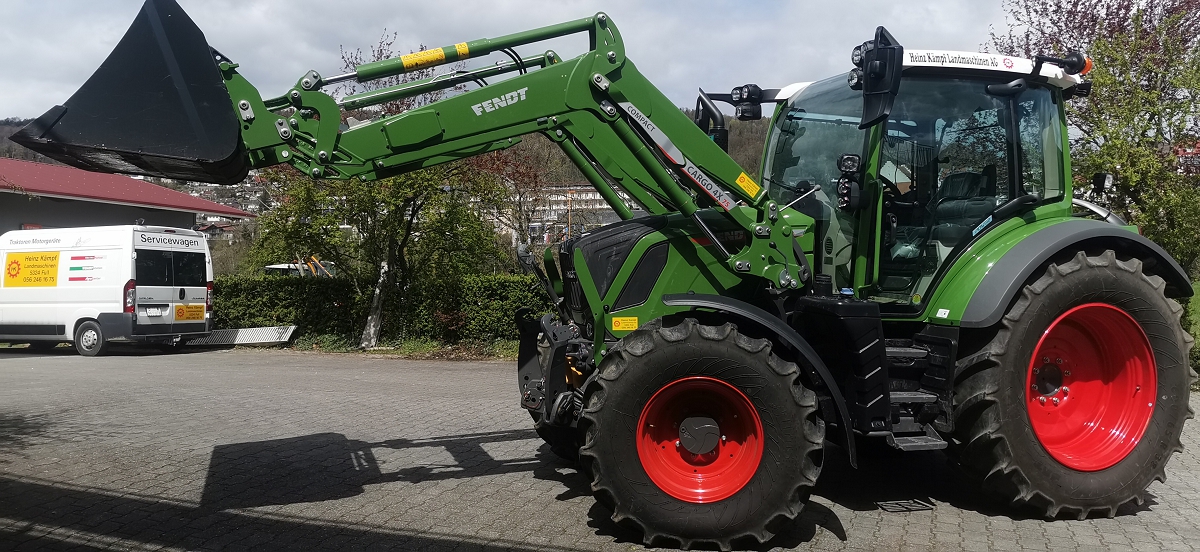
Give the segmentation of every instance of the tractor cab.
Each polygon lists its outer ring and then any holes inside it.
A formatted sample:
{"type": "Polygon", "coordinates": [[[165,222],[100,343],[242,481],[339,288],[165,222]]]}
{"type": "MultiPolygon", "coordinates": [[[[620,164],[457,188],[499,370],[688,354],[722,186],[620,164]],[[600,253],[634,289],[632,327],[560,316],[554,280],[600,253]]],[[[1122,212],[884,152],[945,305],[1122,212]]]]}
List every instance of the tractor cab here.
{"type": "Polygon", "coordinates": [[[803,86],[776,110],[766,148],[762,177],[773,199],[815,218],[814,272],[832,277],[835,289],[850,289],[881,304],[882,313],[902,317],[919,314],[946,268],[989,228],[1037,207],[1054,204],[1069,210],[1065,156],[1066,139],[1062,100],[1080,92],[1080,78],[1057,66],[992,54],[922,51],[905,51],[891,109],[872,110],[870,101],[864,103],[860,70],[803,86]]]}

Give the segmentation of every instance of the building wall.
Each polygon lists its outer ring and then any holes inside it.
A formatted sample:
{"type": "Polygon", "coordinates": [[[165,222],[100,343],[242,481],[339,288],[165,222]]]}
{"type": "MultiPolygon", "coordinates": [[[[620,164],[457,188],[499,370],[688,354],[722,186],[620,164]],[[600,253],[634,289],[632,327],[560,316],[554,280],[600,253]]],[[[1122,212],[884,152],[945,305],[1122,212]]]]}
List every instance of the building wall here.
{"type": "Polygon", "coordinates": [[[195,213],[83,201],[70,199],[35,197],[14,193],[0,193],[0,233],[20,229],[22,224],[36,224],[48,228],[59,228],[135,224],[137,219],[144,219],[144,224],[183,228],[192,228],[195,223],[195,213]]]}

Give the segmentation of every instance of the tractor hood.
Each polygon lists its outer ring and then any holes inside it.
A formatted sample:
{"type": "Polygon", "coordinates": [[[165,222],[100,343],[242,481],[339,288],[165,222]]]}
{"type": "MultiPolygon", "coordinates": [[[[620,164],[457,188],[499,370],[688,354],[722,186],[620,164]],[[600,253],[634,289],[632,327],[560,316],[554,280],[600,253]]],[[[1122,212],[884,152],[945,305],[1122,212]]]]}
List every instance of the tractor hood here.
{"type": "Polygon", "coordinates": [[[127,32],[106,60],[73,96],[61,105],[55,106],[11,137],[13,141],[56,160],[91,171],[134,174],[228,184],[242,181],[248,169],[237,118],[217,63],[221,56],[209,46],[202,32],[174,0],[147,0],[127,32]]]}

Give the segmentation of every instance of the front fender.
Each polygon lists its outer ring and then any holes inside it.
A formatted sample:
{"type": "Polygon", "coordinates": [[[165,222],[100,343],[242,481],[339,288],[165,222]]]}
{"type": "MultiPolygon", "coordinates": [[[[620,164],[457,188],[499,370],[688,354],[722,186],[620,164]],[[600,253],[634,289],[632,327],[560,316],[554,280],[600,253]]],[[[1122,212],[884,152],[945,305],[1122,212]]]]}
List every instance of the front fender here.
{"type": "Polygon", "coordinates": [[[702,308],[725,312],[751,321],[772,331],[802,357],[816,372],[829,391],[837,409],[841,427],[845,433],[845,441],[851,465],[857,469],[857,458],[852,424],[844,398],[837,383],[821,358],[807,341],[793,328],[778,318],[751,304],[724,296],[696,294],[673,294],[663,296],[662,301],[666,306],[702,308]]]}

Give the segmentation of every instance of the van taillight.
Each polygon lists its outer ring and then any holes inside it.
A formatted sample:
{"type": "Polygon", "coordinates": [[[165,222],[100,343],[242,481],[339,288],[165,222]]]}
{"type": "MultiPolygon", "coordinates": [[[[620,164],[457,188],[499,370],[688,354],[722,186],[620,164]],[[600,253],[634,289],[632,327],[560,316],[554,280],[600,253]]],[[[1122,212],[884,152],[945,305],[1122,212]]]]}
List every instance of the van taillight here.
{"type": "Polygon", "coordinates": [[[131,279],[125,285],[123,289],[123,297],[124,305],[123,312],[128,313],[135,313],[136,297],[136,281],[131,279]]]}
{"type": "Polygon", "coordinates": [[[213,311],[213,282],[209,280],[206,284],[207,291],[206,298],[206,311],[213,311]]]}

